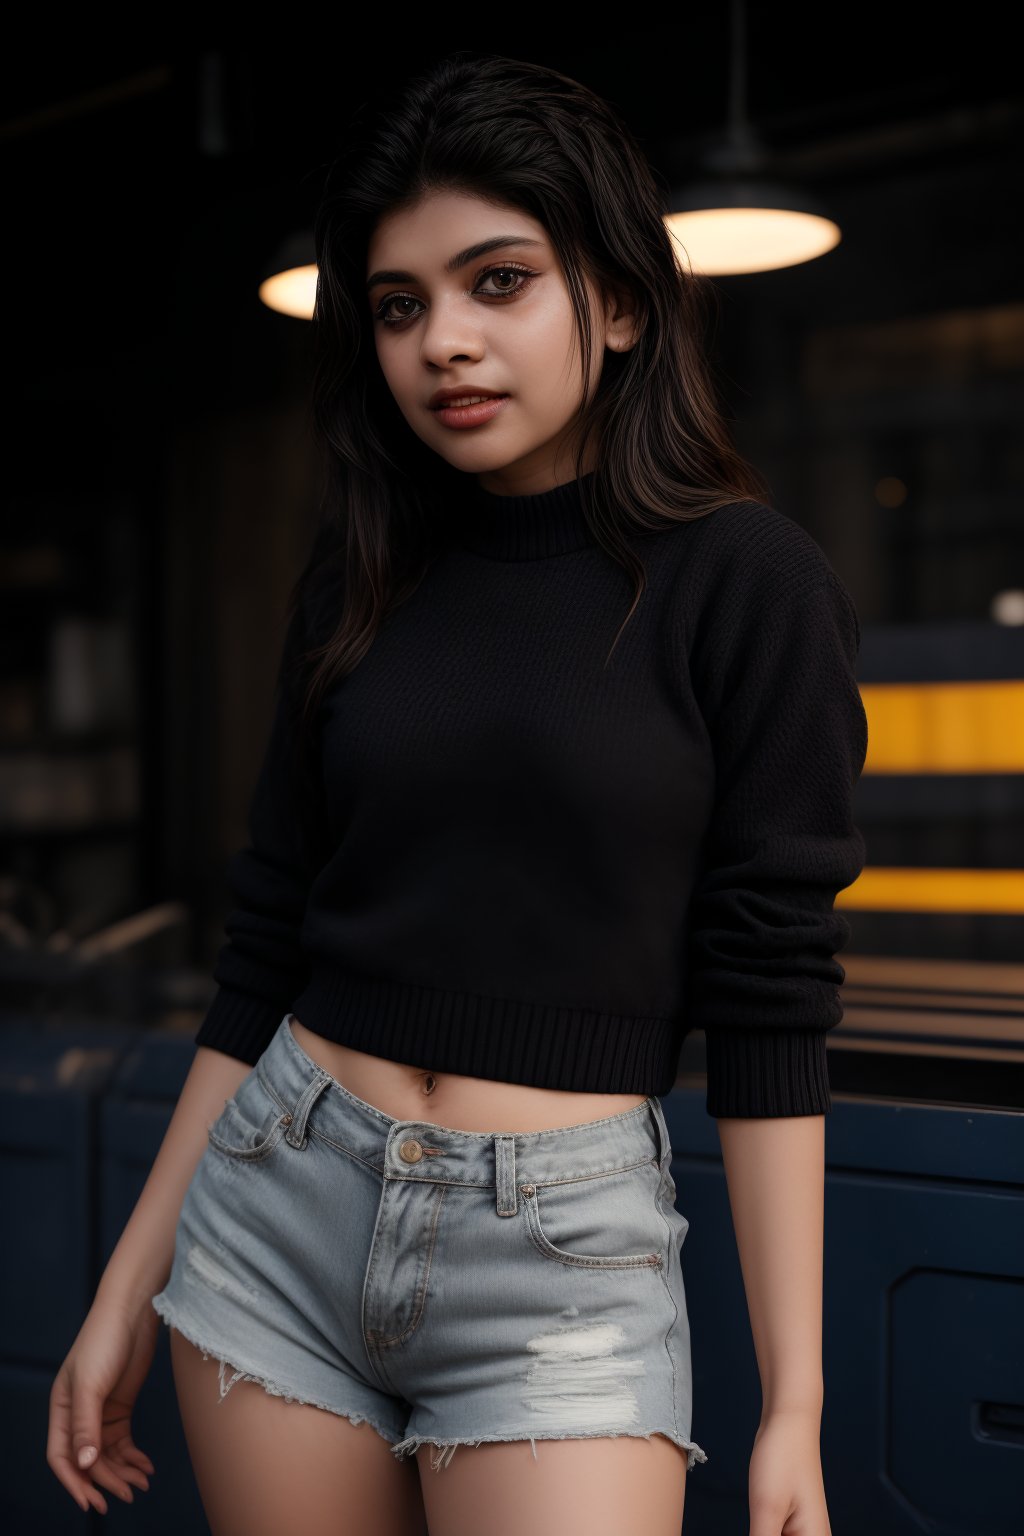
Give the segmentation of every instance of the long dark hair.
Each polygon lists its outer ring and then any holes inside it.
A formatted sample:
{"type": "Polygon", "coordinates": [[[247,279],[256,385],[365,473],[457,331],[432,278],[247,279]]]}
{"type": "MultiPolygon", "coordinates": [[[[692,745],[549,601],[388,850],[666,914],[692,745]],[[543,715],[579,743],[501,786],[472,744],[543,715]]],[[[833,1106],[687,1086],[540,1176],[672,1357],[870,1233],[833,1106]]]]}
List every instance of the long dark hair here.
{"type": "Polygon", "coordinates": [[[767,486],[731,443],[703,348],[704,301],[712,285],[683,268],[664,223],[664,202],[644,154],[617,112],[585,86],[555,70],[504,56],[459,50],[357,113],[346,144],[329,168],[314,227],[318,272],[312,400],[313,434],[323,453],[322,519],[312,552],[290,598],[293,616],[313,581],[329,594],[327,612],[338,619],[332,633],[303,652],[302,719],[315,715],[325,690],[355,667],[367,650],[385,613],[414,590],[438,548],[439,511],[465,478],[419,440],[402,417],[379,366],[364,288],[369,241],[379,219],[435,190],[457,191],[518,207],[542,223],[562,264],[574,312],[584,382],[591,377],[591,332],[584,272],[604,291],[624,287],[635,299],[642,334],[630,351],[607,353],[597,390],[578,412],[577,476],[593,439],[597,469],[584,484],[584,509],[595,539],[634,577],[629,620],[645,587],[644,568],[627,538],[738,500],[769,501],[767,486]]]}

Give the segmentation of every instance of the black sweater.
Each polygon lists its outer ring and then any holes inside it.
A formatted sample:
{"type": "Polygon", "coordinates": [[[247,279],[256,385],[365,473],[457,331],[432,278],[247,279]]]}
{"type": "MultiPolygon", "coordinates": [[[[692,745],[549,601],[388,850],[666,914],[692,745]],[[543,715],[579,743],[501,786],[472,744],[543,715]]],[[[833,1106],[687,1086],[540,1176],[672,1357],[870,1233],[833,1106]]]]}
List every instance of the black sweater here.
{"type": "Polygon", "coordinates": [[[228,865],[232,906],[213,976],[219,987],[195,1041],[255,1064],[286,1011],[329,1040],[417,1067],[563,1090],[665,1094],[673,1087],[683,1035],[705,1030],[711,1116],[823,1114],[831,1108],[825,1034],[842,1019],[840,950],[851,932],[833,900],[863,869],[865,844],[852,816],[852,796],[867,750],[867,722],[854,673],[861,634],[851,597],[813,537],[786,514],[759,503],[736,503],[634,540],[649,584],[606,665],[604,661],[631,602],[632,581],[589,535],[576,481],[533,496],[498,497],[469,478],[450,515],[452,536],[411,597],[387,616],[364,659],[326,696],[312,791],[296,770],[288,677],[299,647],[332,632],[338,613],[309,606],[285,638],[273,720],[249,815],[249,840],[228,865]]]}

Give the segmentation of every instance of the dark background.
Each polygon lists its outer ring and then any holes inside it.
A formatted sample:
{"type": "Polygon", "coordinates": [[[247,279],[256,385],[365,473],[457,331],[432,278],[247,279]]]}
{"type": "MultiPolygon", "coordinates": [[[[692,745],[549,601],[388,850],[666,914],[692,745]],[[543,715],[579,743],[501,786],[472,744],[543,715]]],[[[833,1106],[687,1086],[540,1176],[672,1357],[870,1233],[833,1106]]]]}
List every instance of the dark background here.
{"type": "MultiPolygon", "coordinates": [[[[44,1464],[49,1388],[154,1162],[190,1062],[225,916],[225,862],[239,845],[267,725],[286,600],[316,517],[319,474],[307,423],[310,326],[267,311],[255,291],[277,243],[310,220],[326,167],[363,97],[456,48],[494,49],[571,73],[618,105],[663,179],[691,175],[727,119],[730,6],[689,8],[683,23],[602,30],[598,11],[551,39],[530,8],[502,13],[503,26],[448,37],[384,14],[249,16],[229,41],[139,45],[48,15],[32,45],[12,36],[0,62],[4,225],[3,507],[0,545],[0,1166],[10,1261],[0,1286],[0,1415],[12,1469],[0,1495],[4,1531],[204,1531],[164,1345],[133,1415],[133,1434],[158,1467],[150,1494],[86,1517],[44,1464]]],[[[1024,622],[995,600],[1024,592],[1024,275],[1021,201],[1024,100],[1007,12],[979,5],[951,10],[889,6],[748,7],[748,109],[778,171],[824,200],[844,232],[838,249],[792,270],[718,280],[712,362],[741,446],[771,482],[774,502],[814,533],[855,598],[863,629],[860,685],[1024,679],[1024,622]]],[[[1019,1528],[1021,1251],[1019,1110],[1024,1106],[1023,898],[1006,909],[852,908],[842,1023],[828,1038],[835,1108],[827,1127],[823,1467],[835,1536],[933,1530],[999,1536],[1019,1528]]],[[[695,1436],[711,1458],[687,1487],[687,1529],[747,1532],[747,1461],[762,1404],[714,1119],[703,1114],[702,1032],[692,1032],[666,1109],[681,1207],[691,1225],[683,1258],[693,1335],[695,1436]]],[[[877,773],[869,760],[855,803],[872,877],[885,869],[1024,872],[1024,760],[1012,771],[877,773]]],[[[984,727],[1024,758],[1021,715],[984,727]]]]}
{"type": "MultiPolygon", "coordinates": [[[[117,42],[7,52],[0,133],[6,207],[5,484],[0,580],[0,989],[36,1012],[85,1007],[190,1025],[212,991],[208,970],[223,933],[225,860],[245,836],[245,813],[267,722],[285,600],[315,520],[319,475],[306,417],[310,326],[266,310],[255,291],[278,242],[311,221],[323,176],[353,111],[378,81],[391,83],[454,48],[489,49],[553,66],[584,81],[620,108],[664,182],[693,173],[728,112],[728,6],[677,26],[535,39],[532,12],[511,13],[506,27],[446,38],[375,18],[361,47],[314,19],[301,45],[267,41],[144,47],[117,42]]],[[[815,191],[842,226],[843,243],[826,257],[788,270],[719,280],[712,362],[742,447],[768,478],[776,503],[813,531],[855,597],[864,630],[863,677],[879,677],[909,630],[932,639],[920,676],[940,675],[961,634],[985,639],[988,675],[1020,676],[1022,629],[992,624],[993,594],[1024,587],[1022,159],[1024,96],[995,9],[956,13],[953,33],[933,11],[914,29],[887,10],[750,8],[747,109],[780,174],[815,191]],[[882,505],[877,485],[891,475],[909,487],[899,508],[882,505]]],[[[935,787],[863,782],[860,809],[871,863],[1003,867],[1024,865],[1024,815],[1020,775],[981,775],[935,787]]],[[[853,951],[1009,961],[1019,957],[1019,915],[855,913],[853,951]]]]}

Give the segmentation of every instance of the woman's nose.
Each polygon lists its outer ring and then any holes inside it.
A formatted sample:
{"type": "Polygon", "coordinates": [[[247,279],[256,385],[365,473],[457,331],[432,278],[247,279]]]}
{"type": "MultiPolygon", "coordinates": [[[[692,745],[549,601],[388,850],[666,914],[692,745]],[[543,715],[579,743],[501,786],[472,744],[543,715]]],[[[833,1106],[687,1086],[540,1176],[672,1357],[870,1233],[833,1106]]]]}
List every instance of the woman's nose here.
{"type": "Polygon", "coordinates": [[[425,360],[446,368],[453,362],[478,360],[485,350],[480,333],[461,320],[450,311],[433,311],[423,319],[421,333],[421,354],[425,360]]]}

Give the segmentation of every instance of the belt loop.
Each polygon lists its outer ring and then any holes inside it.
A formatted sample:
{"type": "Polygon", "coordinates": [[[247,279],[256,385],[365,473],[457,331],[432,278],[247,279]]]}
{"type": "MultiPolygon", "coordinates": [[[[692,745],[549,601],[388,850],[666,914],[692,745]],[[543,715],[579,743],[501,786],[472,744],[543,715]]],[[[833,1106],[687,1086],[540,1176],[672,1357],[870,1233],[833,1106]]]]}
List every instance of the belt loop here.
{"type": "Polygon", "coordinates": [[[656,1137],[658,1149],[658,1163],[663,1172],[671,1164],[672,1152],[670,1136],[660,1100],[656,1094],[649,1097],[649,1104],[656,1129],[656,1137]]]}
{"type": "Polygon", "coordinates": [[[513,1134],[495,1133],[493,1137],[495,1153],[496,1189],[496,1208],[498,1216],[508,1216],[515,1215],[517,1211],[517,1197],[515,1151],[515,1139],[513,1134]]]}
{"type": "Polygon", "coordinates": [[[291,1114],[291,1122],[285,1137],[290,1145],[298,1149],[303,1149],[307,1144],[306,1125],[313,1106],[321,1094],[330,1086],[331,1078],[327,1075],[318,1073],[308,1083],[301,1094],[291,1114]]]}

